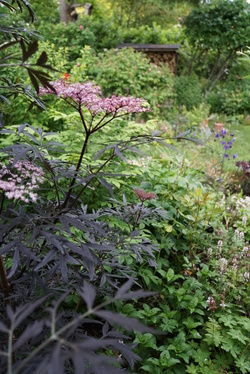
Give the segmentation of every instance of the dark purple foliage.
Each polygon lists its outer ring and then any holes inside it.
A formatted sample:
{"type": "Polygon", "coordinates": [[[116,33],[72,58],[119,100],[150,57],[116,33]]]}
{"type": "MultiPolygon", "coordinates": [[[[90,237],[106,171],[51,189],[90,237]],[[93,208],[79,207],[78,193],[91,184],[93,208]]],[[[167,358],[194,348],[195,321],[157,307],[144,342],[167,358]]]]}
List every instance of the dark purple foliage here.
{"type": "Polygon", "coordinates": [[[250,175],[250,160],[248,161],[238,161],[236,162],[236,166],[242,171],[244,175],[249,177],[250,175]]]}

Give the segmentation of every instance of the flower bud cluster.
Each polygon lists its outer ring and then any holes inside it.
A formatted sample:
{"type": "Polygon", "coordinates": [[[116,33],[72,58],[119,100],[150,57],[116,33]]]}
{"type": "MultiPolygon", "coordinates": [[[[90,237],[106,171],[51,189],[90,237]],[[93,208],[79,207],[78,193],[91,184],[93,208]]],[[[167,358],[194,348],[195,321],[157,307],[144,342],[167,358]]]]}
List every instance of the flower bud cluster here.
{"type": "Polygon", "coordinates": [[[207,252],[208,258],[211,258],[213,251],[214,250],[210,247],[211,248],[208,248],[207,252]]]}
{"type": "Polygon", "coordinates": [[[150,192],[147,193],[145,190],[137,189],[139,188],[135,188],[133,189],[134,193],[138,196],[137,197],[143,202],[147,200],[154,199],[158,196],[154,193],[150,192]]]}
{"type": "MultiPolygon", "coordinates": [[[[14,166],[10,167],[5,166],[4,164],[0,163],[0,190],[4,191],[6,197],[9,199],[21,200],[27,203],[30,201],[36,202],[38,195],[34,191],[38,189],[38,183],[43,183],[44,179],[44,173],[41,168],[36,166],[28,161],[18,161],[14,166]]],[[[11,164],[14,160],[9,160],[11,164]]]]}
{"type": "Polygon", "coordinates": [[[207,301],[208,307],[209,310],[213,311],[217,309],[216,303],[213,297],[208,297],[207,301]]]}
{"type": "Polygon", "coordinates": [[[243,197],[241,198],[237,198],[237,196],[233,196],[232,199],[233,203],[235,204],[237,212],[238,211],[242,210],[240,209],[249,210],[250,208],[250,197],[248,196],[243,197]]]}
{"type": "Polygon", "coordinates": [[[153,158],[151,157],[142,158],[144,157],[140,158],[139,160],[135,159],[128,160],[128,163],[131,165],[140,166],[138,167],[143,167],[145,168],[148,162],[151,162],[149,161],[153,158]]]}
{"type": "Polygon", "coordinates": [[[220,255],[222,250],[223,242],[222,240],[219,240],[217,244],[217,247],[219,255],[220,255]]]}
{"type": "Polygon", "coordinates": [[[219,262],[220,271],[221,273],[225,273],[227,266],[228,261],[224,258],[221,258],[219,262]]]}

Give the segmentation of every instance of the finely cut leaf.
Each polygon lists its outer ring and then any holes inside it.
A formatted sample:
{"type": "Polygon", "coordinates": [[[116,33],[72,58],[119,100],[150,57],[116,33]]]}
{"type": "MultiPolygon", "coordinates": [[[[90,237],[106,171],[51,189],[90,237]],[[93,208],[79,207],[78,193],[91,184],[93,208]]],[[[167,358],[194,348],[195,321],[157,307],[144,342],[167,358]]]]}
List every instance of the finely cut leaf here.
{"type": "Polygon", "coordinates": [[[134,318],[130,318],[120,314],[111,312],[109,311],[101,310],[95,312],[95,315],[109,322],[110,324],[119,326],[123,327],[126,331],[134,331],[132,330],[138,331],[144,333],[148,332],[149,333],[155,334],[156,332],[155,330],[144,325],[134,318]]]}
{"type": "Polygon", "coordinates": [[[83,299],[86,303],[89,310],[92,309],[95,299],[96,295],[96,291],[94,287],[94,286],[89,283],[85,281],[83,286],[81,290],[80,288],[78,291],[79,294],[83,299]]]}

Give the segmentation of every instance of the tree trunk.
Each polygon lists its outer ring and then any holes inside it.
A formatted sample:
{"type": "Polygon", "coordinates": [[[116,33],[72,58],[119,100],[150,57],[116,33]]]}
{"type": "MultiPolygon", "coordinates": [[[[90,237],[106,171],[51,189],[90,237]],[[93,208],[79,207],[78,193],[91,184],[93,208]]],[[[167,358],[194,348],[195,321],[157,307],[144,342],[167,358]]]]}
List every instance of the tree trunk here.
{"type": "Polygon", "coordinates": [[[68,7],[65,1],[66,0],[60,0],[59,7],[60,17],[60,21],[67,24],[69,20],[68,13],[68,7]]]}
{"type": "Polygon", "coordinates": [[[226,67],[232,59],[234,52],[235,51],[231,51],[228,55],[226,59],[225,59],[218,72],[217,73],[217,74],[214,79],[210,81],[210,87],[207,87],[206,85],[206,91],[205,89],[204,96],[205,96],[212,91],[215,86],[217,82],[222,76],[224,73],[226,67]]]}

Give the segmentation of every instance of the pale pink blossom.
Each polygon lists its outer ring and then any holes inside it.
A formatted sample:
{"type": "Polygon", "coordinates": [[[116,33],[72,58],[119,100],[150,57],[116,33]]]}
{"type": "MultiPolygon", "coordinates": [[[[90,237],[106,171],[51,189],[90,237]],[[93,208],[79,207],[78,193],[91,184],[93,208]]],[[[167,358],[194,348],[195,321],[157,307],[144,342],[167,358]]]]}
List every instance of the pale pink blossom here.
{"type": "MultiPolygon", "coordinates": [[[[6,197],[9,199],[21,200],[27,203],[31,200],[31,201],[35,202],[38,196],[36,192],[35,192],[38,188],[38,183],[43,183],[44,179],[44,175],[43,170],[35,165],[28,161],[18,161],[14,166],[8,167],[0,162],[0,190],[4,191],[6,197]]],[[[9,160],[10,164],[12,164],[13,160],[9,160]]]]}

